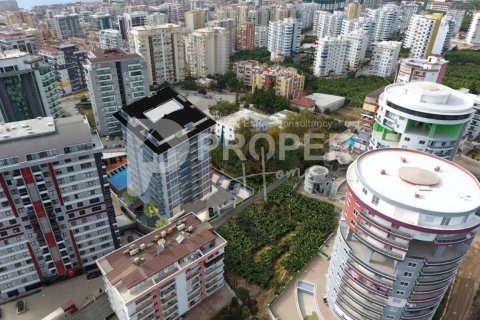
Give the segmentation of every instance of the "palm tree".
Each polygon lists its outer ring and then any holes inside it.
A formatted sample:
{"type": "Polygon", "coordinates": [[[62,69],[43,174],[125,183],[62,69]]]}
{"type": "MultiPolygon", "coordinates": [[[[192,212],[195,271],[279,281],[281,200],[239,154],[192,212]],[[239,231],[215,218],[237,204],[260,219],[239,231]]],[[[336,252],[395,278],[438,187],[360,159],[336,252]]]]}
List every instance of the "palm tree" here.
{"type": "Polygon", "coordinates": [[[125,203],[129,207],[133,204],[138,200],[138,198],[135,194],[127,192],[123,195],[123,199],[125,203]]]}
{"type": "Polygon", "coordinates": [[[149,218],[148,224],[150,225],[154,224],[152,222],[152,218],[156,217],[159,211],[158,203],[157,205],[155,202],[151,202],[149,203],[144,205],[144,213],[147,218],[149,218]]]}
{"type": "Polygon", "coordinates": [[[164,218],[162,218],[158,219],[155,223],[155,227],[156,229],[160,229],[161,228],[169,223],[168,219],[164,218]]]}

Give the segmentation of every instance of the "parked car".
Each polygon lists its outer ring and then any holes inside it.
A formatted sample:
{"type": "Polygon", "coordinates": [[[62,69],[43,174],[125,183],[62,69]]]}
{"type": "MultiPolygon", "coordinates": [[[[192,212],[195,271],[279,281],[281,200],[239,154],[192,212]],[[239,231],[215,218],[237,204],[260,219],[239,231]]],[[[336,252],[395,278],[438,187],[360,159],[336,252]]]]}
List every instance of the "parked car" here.
{"type": "Polygon", "coordinates": [[[215,215],[214,209],[211,207],[208,208],[209,218],[213,218],[215,215]]]}
{"type": "Polygon", "coordinates": [[[89,280],[99,277],[101,274],[102,273],[98,270],[94,270],[96,271],[92,271],[88,273],[87,274],[87,279],[89,280]]]}
{"type": "Polygon", "coordinates": [[[230,191],[233,191],[235,187],[236,182],[234,180],[230,181],[230,182],[228,186],[228,190],[230,191]]]}

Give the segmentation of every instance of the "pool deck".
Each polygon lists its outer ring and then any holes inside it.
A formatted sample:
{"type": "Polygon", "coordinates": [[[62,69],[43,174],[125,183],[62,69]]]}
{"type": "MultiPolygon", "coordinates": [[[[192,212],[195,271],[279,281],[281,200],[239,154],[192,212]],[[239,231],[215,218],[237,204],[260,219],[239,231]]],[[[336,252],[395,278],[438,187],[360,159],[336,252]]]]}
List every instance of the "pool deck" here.
{"type": "MultiPolygon", "coordinates": [[[[302,316],[298,307],[297,295],[296,293],[298,280],[313,284],[315,285],[315,296],[317,305],[321,314],[317,315],[319,320],[336,320],[336,319],[333,313],[323,301],[323,297],[325,292],[326,281],[325,277],[327,273],[329,264],[326,257],[322,256],[315,256],[299,275],[293,280],[288,288],[282,293],[271,307],[273,314],[280,320],[303,320],[302,316]]],[[[322,249],[326,253],[330,255],[333,249],[335,239],[335,235],[333,235],[322,249]]]]}
{"type": "Polygon", "coordinates": [[[127,158],[124,158],[115,163],[108,164],[106,167],[106,172],[109,173],[118,168],[128,163],[127,158]]]}

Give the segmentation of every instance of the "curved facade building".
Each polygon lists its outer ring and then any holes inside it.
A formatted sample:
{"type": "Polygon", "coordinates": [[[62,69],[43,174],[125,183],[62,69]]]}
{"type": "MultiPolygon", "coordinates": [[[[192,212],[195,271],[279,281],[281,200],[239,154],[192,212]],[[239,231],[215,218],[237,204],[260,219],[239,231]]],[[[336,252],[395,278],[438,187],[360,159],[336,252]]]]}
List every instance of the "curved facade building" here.
{"type": "Polygon", "coordinates": [[[422,151],[452,160],[458,147],[458,143],[464,132],[465,128],[473,113],[473,100],[466,95],[443,85],[431,82],[411,82],[409,83],[397,83],[387,86],[379,101],[379,106],[369,145],[369,149],[388,147],[396,147],[422,151]]]}
{"type": "Polygon", "coordinates": [[[347,194],[327,277],[327,287],[326,292],[328,303],[338,318],[360,320],[412,319],[421,320],[431,319],[451,282],[454,278],[465,253],[469,247],[480,224],[480,182],[465,169],[450,161],[421,152],[396,148],[369,151],[360,156],[349,168],[347,174],[347,194]]]}

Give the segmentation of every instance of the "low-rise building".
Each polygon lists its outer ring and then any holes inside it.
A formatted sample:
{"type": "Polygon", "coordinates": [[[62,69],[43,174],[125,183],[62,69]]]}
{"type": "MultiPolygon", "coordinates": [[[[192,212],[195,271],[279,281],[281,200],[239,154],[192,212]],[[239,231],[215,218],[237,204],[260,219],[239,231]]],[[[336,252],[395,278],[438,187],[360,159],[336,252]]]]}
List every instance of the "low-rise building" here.
{"type": "Polygon", "coordinates": [[[439,83],[442,83],[448,65],[448,61],[440,57],[430,56],[426,59],[417,59],[409,58],[398,60],[397,69],[394,82],[400,83],[416,81],[427,81],[439,83]]]}
{"type": "Polygon", "coordinates": [[[319,93],[314,93],[312,94],[304,97],[313,100],[315,103],[315,111],[322,112],[322,113],[326,111],[333,111],[337,110],[344,105],[345,101],[345,97],[338,96],[319,93]]]}
{"type": "Polygon", "coordinates": [[[384,91],[386,87],[382,87],[375,90],[366,95],[364,101],[362,108],[361,117],[361,124],[368,127],[373,127],[375,120],[378,108],[379,108],[379,100],[381,95],[384,91]]]}
{"type": "Polygon", "coordinates": [[[267,131],[270,126],[268,120],[268,115],[257,112],[253,110],[247,109],[241,109],[241,110],[217,120],[215,127],[215,134],[220,141],[223,137],[224,143],[232,143],[235,139],[235,131],[241,122],[242,121],[251,121],[251,126],[253,130],[267,131]]]}
{"type": "Polygon", "coordinates": [[[235,72],[237,78],[244,82],[244,86],[252,87],[253,80],[255,73],[259,72],[264,66],[255,60],[245,60],[243,61],[238,61],[234,63],[232,67],[232,71],[235,72]]]}
{"type": "Polygon", "coordinates": [[[200,221],[194,214],[190,213],[166,226],[142,237],[131,243],[128,247],[124,247],[98,260],[97,265],[102,273],[105,285],[105,290],[109,298],[111,307],[115,312],[119,320],[148,319],[168,320],[177,319],[202,301],[210,296],[224,285],[224,249],[227,243],[213,228],[209,223],[200,221]]]}
{"type": "Polygon", "coordinates": [[[443,1],[433,1],[427,3],[426,8],[428,10],[437,11],[446,12],[450,9],[451,3],[449,2],[443,1]]]}
{"type": "Polygon", "coordinates": [[[254,74],[252,84],[252,93],[258,88],[262,88],[267,89],[273,87],[276,93],[289,99],[295,98],[299,96],[303,93],[305,79],[304,75],[300,74],[295,68],[287,68],[280,66],[274,66],[270,67],[265,67],[254,74]]]}

